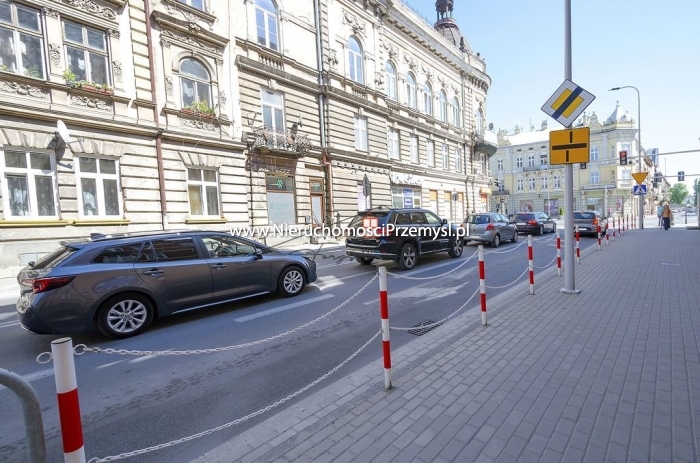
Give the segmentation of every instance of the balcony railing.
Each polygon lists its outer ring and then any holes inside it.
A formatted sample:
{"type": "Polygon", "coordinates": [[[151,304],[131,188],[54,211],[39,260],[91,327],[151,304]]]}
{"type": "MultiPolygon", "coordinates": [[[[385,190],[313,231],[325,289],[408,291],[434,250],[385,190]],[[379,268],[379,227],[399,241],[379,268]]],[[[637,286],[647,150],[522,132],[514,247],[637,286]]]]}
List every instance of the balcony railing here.
{"type": "Polygon", "coordinates": [[[536,171],[547,170],[549,169],[549,165],[540,165],[536,166],[531,166],[523,167],[523,171],[526,172],[531,172],[536,171]]]}
{"type": "Polygon", "coordinates": [[[615,189],[615,184],[613,183],[610,183],[606,184],[593,184],[583,185],[581,189],[584,190],[592,190],[611,189],[615,189]]]}
{"type": "Polygon", "coordinates": [[[492,192],[492,196],[506,196],[510,194],[509,191],[510,190],[497,190],[492,192]]]}
{"type": "Polygon", "coordinates": [[[308,138],[308,135],[299,133],[295,128],[288,130],[273,130],[266,127],[258,127],[253,129],[253,133],[255,139],[253,148],[266,148],[272,150],[285,151],[304,154],[312,148],[312,145],[308,138]]]}

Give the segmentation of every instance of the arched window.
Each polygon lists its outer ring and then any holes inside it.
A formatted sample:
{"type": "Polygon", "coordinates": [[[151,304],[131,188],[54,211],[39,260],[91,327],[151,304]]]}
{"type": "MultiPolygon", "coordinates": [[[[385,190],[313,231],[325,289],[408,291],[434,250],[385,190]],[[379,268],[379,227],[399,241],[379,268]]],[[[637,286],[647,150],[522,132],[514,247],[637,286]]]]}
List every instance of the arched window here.
{"type": "Polygon", "coordinates": [[[412,73],[408,73],[406,76],[406,93],[407,91],[406,99],[407,107],[415,109],[417,107],[416,88],[416,84],[415,79],[412,73]]]}
{"type": "Polygon", "coordinates": [[[364,83],[363,72],[363,52],[360,44],[355,37],[350,37],[348,45],[349,76],[352,80],[361,84],[364,83]]]}
{"type": "Polygon", "coordinates": [[[478,134],[483,134],[484,130],[484,116],[483,112],[481,108],[479,108],[476,113],[475,115],[476,123],[476,130],[478,134]]]}
{"type": "Polygon", "coordinates": [[[385,65],[386,81],[386,93],[388,99],[397,100],[397,88],[396,71],[393,65],[390,61],[387,61],[385,65]]]}
{"type": "Polygon", "coordinates": [[[453,122],[456,127],[461,127],[461,112],[460,107],[459,100],[455,97],[452,102],[453,110],[453,122]]]}
{"type": "Polygon", "coordinates": [[[188,5],[192,7],[203,11],[204,9],[204,0],[179,0],[180,2],[188,5]]]}
{"type": "Polygon", "coordinates": [[[447,108],[446,95],[444,90],[441,90],[439,94],[439,120],[443,122],[447,122],[447,108]]]}
{"type": "Polygon", "coordinates": [[[180,63],[180,75],[182,99],[182,108],[195,107],[199,110],[212,109],[211,82],[209,73],[202,63],[193,59],[187,58],[180,63]]]}
{"type": "Polygon", "coordinates": [[[432,116],[433,114],[432,102],[433,98],[432,88],[428,82],[426,82],[423,87],[423,109],[425,114],[432,116]]]}
{"type": "Polygon", "coordinates": [[[278,30],[277,23],[277,10],[276,6],[272,0],[255,0],[256,12],[257,39],[259,45],[269,48],[279,52],[278,30]]]}

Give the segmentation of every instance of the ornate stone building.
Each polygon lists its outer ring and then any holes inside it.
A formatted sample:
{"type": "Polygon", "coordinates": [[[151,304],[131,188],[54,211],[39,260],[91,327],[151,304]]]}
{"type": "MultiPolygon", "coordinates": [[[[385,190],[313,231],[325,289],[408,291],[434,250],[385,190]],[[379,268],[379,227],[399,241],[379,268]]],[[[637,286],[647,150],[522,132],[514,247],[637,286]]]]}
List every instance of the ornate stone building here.
{"type": "Polygon", "coordinates": [[[372,206],[423,206],[457,222],[468,210],[485,208],[490,182],[487,158],[496,150],[496,136],[484,127],[487,90],[490,84],[483,59],[473,53],[452,17],[453,0],[436,1],[437,22],[431,25],[400,1],[250,0],[231,2],[223,0],[11,0],[0,3],[0,268],[17,267],[53,249],[59,240],[89,236],[91,232],[109,233],[194,227],[227,230],[239,227],[346,222],[356,211],[372,206]]]}

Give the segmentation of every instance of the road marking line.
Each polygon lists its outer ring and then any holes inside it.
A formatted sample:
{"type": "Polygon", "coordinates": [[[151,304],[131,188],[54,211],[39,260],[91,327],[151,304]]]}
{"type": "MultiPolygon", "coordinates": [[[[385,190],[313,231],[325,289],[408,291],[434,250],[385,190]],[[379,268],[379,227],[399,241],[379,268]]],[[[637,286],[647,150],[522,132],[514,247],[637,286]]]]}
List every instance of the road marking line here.
{"type": "Polygon", "coordinates": [[[275,308],[253,314],[246,316],[240,317],[233,320],[240,323],[245,322],[259,318],[278,313],[311,303],[316,302],[335,297],[335,295],[331,294],[324,295],[289,304],[275,308]]]}
{"type": "Polygon", "coordinates": [[[122,359],[124,360],[120,360],[113,362],[101,365],[96,367],[96,369],[100,369],[105,368],[127,361],[126,359],[122,359]]]}
{"type": "Polygon", "coordinates": [[[0,328],[10,327],[13,326],[18,325],[20,324],[16,321],[11,321],[13,322],[6,322],[0,323],[0,328]]]}
{"type": "MultiPolygon", "coordinates": [[[[45,378],[54,375],[54,369],[48,369],[42,370],[37,372],[22,376],[23,379],[29,382],[45,378]]],[[[5,386],[0,386],[0,390],[5,389],[5,386]]]]}

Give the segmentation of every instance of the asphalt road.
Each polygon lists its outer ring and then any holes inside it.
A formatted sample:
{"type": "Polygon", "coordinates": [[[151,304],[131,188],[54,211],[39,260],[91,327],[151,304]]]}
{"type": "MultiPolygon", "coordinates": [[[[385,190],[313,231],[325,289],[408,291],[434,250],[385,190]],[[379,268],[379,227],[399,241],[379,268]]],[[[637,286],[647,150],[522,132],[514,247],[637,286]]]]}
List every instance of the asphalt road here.
{"type": "MultiPolygon", "coordinates": [[[[323,251],[317,256],[319,280],[295,298],[282,298],[272,294],[238,303],[176,315],[156,322],[144,335],[114,342],[95,335],[72,335],[74,345],[130,350],[179,351],[216,348],[254,343],[246,347],[189,355],[162,355],[140,356],[88,352],[75,358],[87,458],[112,456],[170,442],[226,424],[264,408],[307,386],[347,359],[380,330],[377,279],[346,305],[311,325],[265,342],[256,342],[293,330],[331,311],[357,293],[376,273],[376,264],[386,265],[390,273],[417,278],[440,277],[422,280],[388,277],[391,327],[413,327],[423,322],[440,320],[452,314],[479,289],[477,256],[466,262],[478,249],[471,243],[458,260],[443,254],[425,257],[413,271],[400,272],[393,263],[382,261],[366,267],[344,258],[342,250],[323,251]]],[[[35,362],[37,354],[50,351],[50,342],[63,336],[30,335],[16,325],[13,305],[0,307],[0,366],[28,378],[39,397],[42,408],[49,461],[63,461],[52,366],[35,362]]],[[[140,462],[191,461],[269,416],[264,414],[199,438],[126,459],[140,462]]],[[[492,288],[527,280],[527,239],[523,235],[517,244],[507,243],[498,248],[485,248],[486,284],[492,288]]],[[[19,462],[28,459],[20,403],[8,389],[0,389],[0,462],[19,462]]],[[[279,410],[370,362],[376,362],[378,378],[383,376],[380,338],[376,340],[330,377],[275,409],[279,410]]],[[[554,234],[534,238],[534,266],[556,265],[554,234]]],[[[392,349],[416,339],[414,334],[391,330],[392,349]]],[[[581,249],[597,245],[595,238],[581,238],[581,249]]],[[[478,295],[463,310],[478,310],[478,295]]],[[[487,294],[495,296],[499,290],[492,289],[487,294]]]]}

